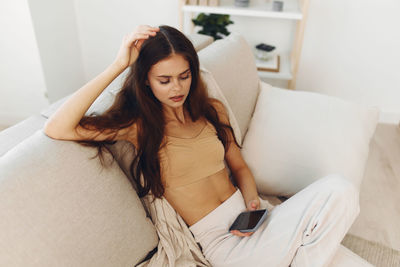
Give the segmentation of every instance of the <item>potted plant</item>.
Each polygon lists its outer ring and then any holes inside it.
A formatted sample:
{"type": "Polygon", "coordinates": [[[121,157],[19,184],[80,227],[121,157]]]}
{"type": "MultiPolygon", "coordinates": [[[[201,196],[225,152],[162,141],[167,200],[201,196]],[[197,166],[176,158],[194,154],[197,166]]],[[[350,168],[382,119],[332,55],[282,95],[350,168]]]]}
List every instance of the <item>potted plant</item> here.
{"type": "Polygon", "coordinates": [[[202,28],[198,33],[207,35],[211,36],[215,39],[213,40],[221,39],[225,36],[229,35],[231,33],[227,30],[226,26],[233,23],[234,22],[230,20],[230,15],[216,14],[210,14],[208,15],[204,13],[200,13],[195,19],[191,19],[195,26],[201,26],[202,28]]]}

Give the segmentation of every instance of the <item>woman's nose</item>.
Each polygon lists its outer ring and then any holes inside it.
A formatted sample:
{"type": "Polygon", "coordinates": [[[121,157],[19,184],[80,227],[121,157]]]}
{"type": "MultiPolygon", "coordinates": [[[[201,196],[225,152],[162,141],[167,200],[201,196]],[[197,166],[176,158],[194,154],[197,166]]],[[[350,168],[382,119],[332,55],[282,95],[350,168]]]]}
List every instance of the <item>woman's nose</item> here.
{"type": "Polygon", "coordinates": [[[182,86],[181,87],[181,82],[177,79],[173,79],[173,89],[180,90],[182,86]]]}

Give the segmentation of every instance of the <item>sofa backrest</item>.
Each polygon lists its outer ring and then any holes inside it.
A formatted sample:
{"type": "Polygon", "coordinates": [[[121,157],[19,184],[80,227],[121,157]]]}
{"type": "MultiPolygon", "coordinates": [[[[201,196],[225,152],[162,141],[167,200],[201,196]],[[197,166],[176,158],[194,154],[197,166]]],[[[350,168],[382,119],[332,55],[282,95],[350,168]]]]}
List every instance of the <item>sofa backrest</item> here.
{"type": "MultiPolygon", "coordinates": [[[[132,266],[145,257],[149,251],[157,246],[158,237],[151,221],[146,215],[141,202],[128,180],[115,161],[108,168],[102,168],[98,159],[89,159],[96,154],[96,149],[82,146],[75,142],[54,140],[46,136],[41,129],[20,143],[0,159],[0,266],[132,266]]],[[[106,162],[110,162],[111,156],[106,153],[106,162]]]]}
{"type": "Polygon", "coordinates": [[[254,110],[259,91],[259,84],[260,80],[258,75],[254,57],[251,48],[244,38],[238,33],[232,32],[230,35],[223,39],[218,40],[198,52],[201,66],[210,71],[227,100],[240,127],[242,141],[243,141],[248,128],[251,117],[254,110]]]}

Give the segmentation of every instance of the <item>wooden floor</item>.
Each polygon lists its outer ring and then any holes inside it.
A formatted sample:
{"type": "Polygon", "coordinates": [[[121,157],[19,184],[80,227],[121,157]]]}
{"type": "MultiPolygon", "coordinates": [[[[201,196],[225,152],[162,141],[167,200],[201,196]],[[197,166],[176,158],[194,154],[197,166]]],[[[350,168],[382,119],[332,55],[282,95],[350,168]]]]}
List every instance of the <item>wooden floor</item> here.
{"type": "Polygon", "coordinates": [[[400,126],[392,124],[378,124],[376,131],[370,144],[370,151],[360,193],[360,214],[354,223],[349,232],[350,233],[368,240],[375,241],[400,251],[400,126]]]}

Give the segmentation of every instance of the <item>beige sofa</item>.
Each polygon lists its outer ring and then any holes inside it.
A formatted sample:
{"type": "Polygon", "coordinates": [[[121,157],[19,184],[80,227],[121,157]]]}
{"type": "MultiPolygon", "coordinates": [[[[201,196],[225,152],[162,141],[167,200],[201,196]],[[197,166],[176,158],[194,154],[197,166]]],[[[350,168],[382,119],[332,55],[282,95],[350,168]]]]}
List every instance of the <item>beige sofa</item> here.
{"type": "MultiPolygon", "coordinates": [[[[96,154],[95,150],[81,146],[75,142],[54,140],[44,135],[42,128],[47,118],[68,96],[53,104],[50,108],[0,133],[0,266],[133,266],[142,260],[157,246],[158,238],[153,226],[133,188],[127,178],[127,167],[132,156],[133,148],[128,142],[120,141],[110,147],[118,161],[111,162],[111,156],[107,156],[109,167],[102,168],[97,158],[88,159],[96,154]]],[[[259,80],[252,55],[251,49],[240,35],[233,33],[230,37],[212,43],[208,37],[196,35],[190,37],[199,51],[199,57],[203,71],[209,71],[209,86],[219,86],[224,99],[229,106],[230,119],[242,144],[247,158],[252,149],[250,141],[246,142],[249,135],[257,136],[257,128],[253,116],[261,107],[257,102],[261,90],[268,93],[265,99],[300,99],[311,96],[326,99],[330,97],[304,92],[300,93],[278,88],[273,88],[259,80]]],[[[271,195],[270,188],[281,192],[295,190],[310,182],[296,183],[295,187],[287,181],[287,187],[271,182],[268,188],[257,172],[256,177],[261,196],[269,199],[276,205],[283,199],[271,195]]],[[[341,245],[330,266],[370,266],[369,263],[341,245]]],[[[115,93],[106,89],[86,114],[101,112],[112,102],[115,93]]],[[[365,142],[358,145],[364,148],[375,128],[374,122],[370,122],[365,142]]],[[[280,127],[283,121],[268,120],[265,125],[280,127]]],[[[359,168],[363,168],[366,158],[360,157],[359,168]]],[[[289,125],[294,125],[299,121],[290,121],[290,115],[287,119],[289,125]]],[[[275,169],[275,177],[281,175],[275,169]]],[[[285,105],[277,105],[275,110],[285,105]]],[[[267,104],[270,108],[275,106],[267,104]]]]}

